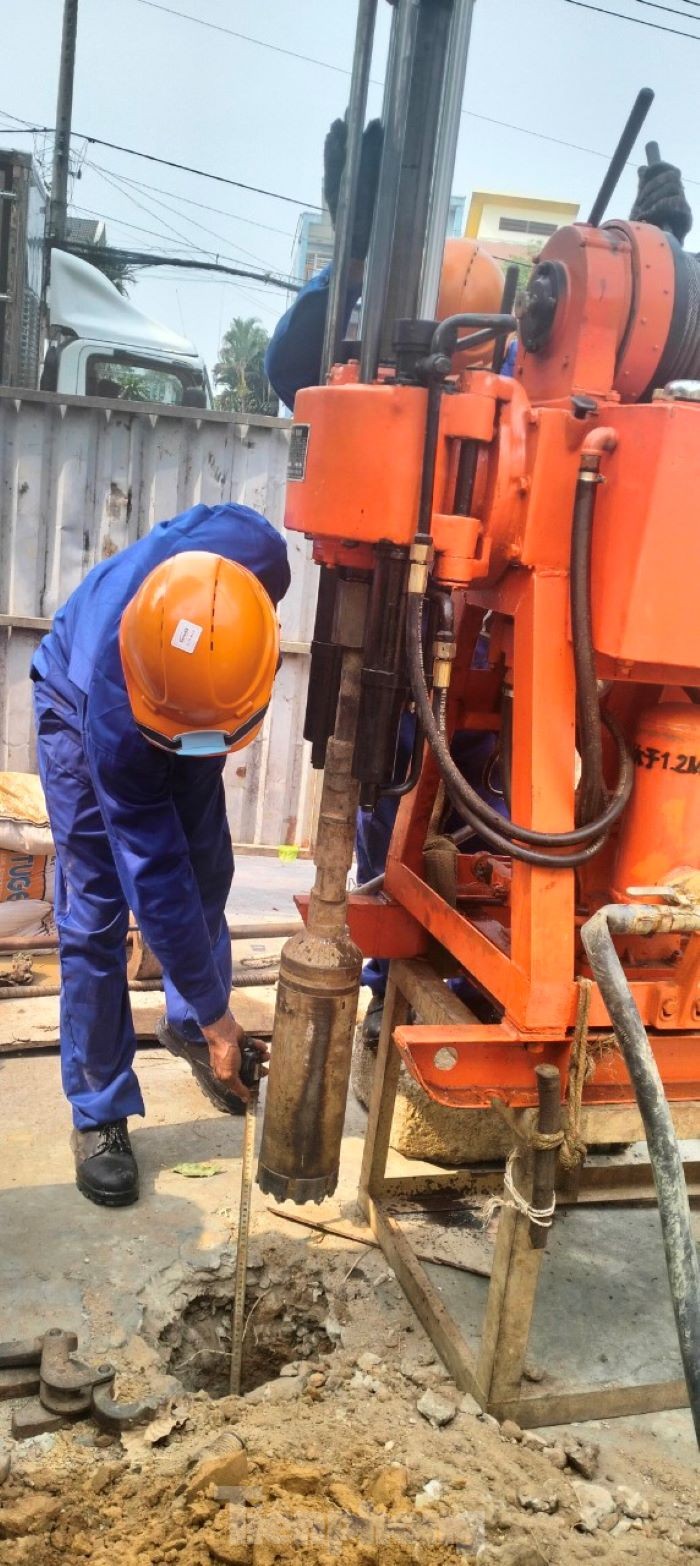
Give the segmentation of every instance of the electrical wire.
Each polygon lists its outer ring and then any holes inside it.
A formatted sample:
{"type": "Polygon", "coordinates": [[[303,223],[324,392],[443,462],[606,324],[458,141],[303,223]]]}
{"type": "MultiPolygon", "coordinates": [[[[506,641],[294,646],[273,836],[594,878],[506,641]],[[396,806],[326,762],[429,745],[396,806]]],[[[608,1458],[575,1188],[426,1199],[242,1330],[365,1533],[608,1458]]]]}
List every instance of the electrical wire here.
{"type": "Polygon", "coordinates": [[[179,192],[155,186],[147,182],[136,180],[132,177],[115,171],[89,160],[87,166],[104,173],[109,174],[125,183],[147,193],[153,192],[170,197],[184,204],[252,226],[293,239],[295,235],[292,231],[286,230],[248,218],[238,213],[234,213],[188,197],[179,192]]]}
{"type": "Polygon", "coordinates": [[[615,19],[619,19],[643,27],[692,40],[700,43],[700,34],[687,32],[674,28],[662,23],[653,22],[646,19],[615,11],[591,3],[591,0],[561,0],[561,2],[582,9],[615,19]]]}
{"type": "MultiPolygon", "coordinates": [[[[204,170],[170,159],[163,158],[157,155],[73,130],[71,135],[92,145],[101,146],[184,172],[270,198],[280,200],[297,207],[317,209],[317,203],[303,200],[204,170]]],[[[55,126],[36,124],[2,110],[6,116],[35,133],[55,134],[55,126]]]]}
{"type": "MultiPolygon", "coordinates": [[[[189,249],[203,257],[212,258],[216,261],[225,261],[238,262],[246,259],[245,256],[231,255],[225,252],[208,250],[201,246],[193,246],[189,237],[176,230],[157,214],[154,214],[127,191],[122,193],[140,209],[160,222],[189,249]]],[[[297,286],[292,278],[281,278],[277,275],[274,282],[274,286],[286,288],[297,286]]],[[[109,176],[103,175],[107,183],[119,192],[119,187],[109,176]]],[[[274,268],[270,268],[267,263],[263,262],[264,271],[274,274],[274,268]]],[[[173,257],[174,264],[179,264],[179,258],[173,257]]]]}
{"type": "MultiPolygon", "coordinates": [[[[269,265],[266,258],[250,251],[217,232],[212,230],[195,218],[179,211],[151,194],[150,200],[154,205],[187,222],[197,229],[227,246],[233,246],[238,253],[235,258],[246,258],[251,259],[265,268],[269,265]]],[[[121,188],[123,183],[122,175],[108,174],[101,170],[94,164],[90,162],[86,165],[93,169],[102,177],[115,183],[115,188],[121,188]]],[[[123,194],[129,199],[135,199],[128,188],[123,188],[123,194]]],[[[158,213],[150,213],[158,221],[163,222],[158,213]]]]}
{"type": "MultiPolygon", "coordinates": [[[[158,221],[170,234],[186,244],[190,243],[191,236],[186,235],[168,223],[165,219],[161,218],[129,192],[125,190],[121,191],[119,185],[112,177],[105,174],[99,175],[112,189],[121,194],[142,212],[158,221]]],[[[213,254],[211,250],[205,252],[202,246],[202,253],[213,254]]]]}
{"type": "MultiPolygon", "coordinates": [[[[262,40],[187,12],[180,11],[154,0],[137,0],[137,3],[200,26],[206,29],[230,36],[240,41],[244,41],[272,52],[326,69],[349,77],[350,73],[346,68],[262,40]]],[[[383,85],[375,80],[374,85],[383,85]]]]}
{"type": "MultiPolygon", "coordinates": [[[[99,221],[108,222],[154,239],[162,241],[165,236],[161,233],[129,222],[123,218],[101,212],[78,205],[71,204],[71,211],[68,219],[74,214],[89,217],[99,221]]],[[[201,247],[189,244],[185,247],[196,253],[202,254],[201,247]]]]}
{"type": "MultiPolygon", "coordinates": [[[[284,201],[302,208],[318,211],[318,204],[314,202],[297,200],[277,192],[270,192],[255,186],[148,153],[75,131],[73,135],[96,146],[101,146],[199,177],[284,201]]],[[[580,144],[492,116],[469,110],[462,110],[462,115],[555,145],[564,147],[609,162],[609,153],[580,144]]],[[[19,125],[24,126],[28,132],[53,135],[56,127],[37,124],[12,115],[7,111],[0,111],[19,125]]],[[[685,184],[700,185],[700,180],[684,175],[685,184]]],[[[567,4],[583,3],[583,0],[567,0],[567,4]]],[[[636,164],[631,160],[628,166],[636,169],[636,164]]],[[[609,16],[616,13],[603,12],[609,16]]],[[[636,20],[625,16],[625,20],[636,20]]]]}
{"type": "Polygon", "coordinates": [[[661,0],[630,0],[630,2],[639,5],[661,11],[673,16],[679,17],[687,21],[691,19],[692,13],[680,11],[665,4],[661,4],[661,0]]]}

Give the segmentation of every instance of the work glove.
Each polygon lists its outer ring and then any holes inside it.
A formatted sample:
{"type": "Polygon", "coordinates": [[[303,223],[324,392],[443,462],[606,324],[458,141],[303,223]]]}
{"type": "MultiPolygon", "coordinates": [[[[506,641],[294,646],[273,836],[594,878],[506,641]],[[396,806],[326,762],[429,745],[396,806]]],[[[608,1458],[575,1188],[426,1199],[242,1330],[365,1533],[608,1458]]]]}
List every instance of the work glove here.
{"type": "MultiPolygon", "coordinates": [[[[351,250],[353,259],[364,261],[368,251],[377,187],[383,138],[383,130],[380,120],[369,121],[363,133],[354,225],[351,250]]],[[[341,179],[345,162],[347,143],[347,118],[333,121],[324,145],[324,196],[335,228],[341,179]]]]}
{"type": "Polygon", "coordinates": [[[631,221],[644,222],[671,231],[681,245],[693,224],[692,212],[685,195],[680,170],[667,162],[659,162],[650,166],[642,166],[638,172],[638,191],[630,216],[631,221]]]}

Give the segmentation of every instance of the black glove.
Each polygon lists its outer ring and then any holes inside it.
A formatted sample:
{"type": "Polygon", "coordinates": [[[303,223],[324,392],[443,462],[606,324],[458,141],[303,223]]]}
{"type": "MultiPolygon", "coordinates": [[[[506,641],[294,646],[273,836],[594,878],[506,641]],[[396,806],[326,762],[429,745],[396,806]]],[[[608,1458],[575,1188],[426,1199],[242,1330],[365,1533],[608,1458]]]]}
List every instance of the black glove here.
{"type": "Polygon", "coordinates": [[[667,162],[659,162],[650,166],[642,166],[638,172],[638,191],[630,216],[631,221],[645,222],[661,228],[669,229],[681,244],[692,226],[692,212],[685,195],[680,170],[667,162]]]}
{"type": "MultiPolygon", "coordinates": [[[[383,132],[380,120],[372,120],[366,127],[363,134],[352,243],[352,259],[364,260],[368,249],[377,188],[383,138],[383,132]]],[[[324,195],[335,227],[341,178],[345,162],[347,142],[347,120],[343,118],[334,121],[326,138],[324,149],[324,195]]]]}

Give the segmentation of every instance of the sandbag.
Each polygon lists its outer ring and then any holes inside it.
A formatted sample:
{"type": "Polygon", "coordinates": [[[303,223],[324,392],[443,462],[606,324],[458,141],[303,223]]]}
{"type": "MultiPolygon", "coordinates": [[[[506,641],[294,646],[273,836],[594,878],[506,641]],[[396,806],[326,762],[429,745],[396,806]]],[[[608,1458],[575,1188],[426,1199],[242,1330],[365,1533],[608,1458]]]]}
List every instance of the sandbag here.
{"type": "Polygon", "coordinates": [[[0,850],[36,856],[52,856],[54,848],[46,805],[39,775],[16,772],[0,772],[0,850]]]}
{"type": "Polygon", "coordinates": [[[14,901],[0,902],[0,947],[3,940],[9,937],[23,937],[46,936],[55,937],[56,931],[53,906],[51,902],[32,899],[25,899],[14,901]]]}

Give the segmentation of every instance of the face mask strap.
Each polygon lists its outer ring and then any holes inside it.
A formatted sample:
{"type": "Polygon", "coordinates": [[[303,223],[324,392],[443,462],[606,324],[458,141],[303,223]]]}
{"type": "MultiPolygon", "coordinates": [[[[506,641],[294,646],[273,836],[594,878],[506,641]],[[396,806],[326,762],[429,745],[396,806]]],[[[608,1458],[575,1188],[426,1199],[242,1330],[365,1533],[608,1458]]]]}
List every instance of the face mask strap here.
{"type": "Polygon", "coordinates": [[[264,707],[260,709],[236,729],[231,732],[219,730],[211,731],[193,730],[171,737],[140,723],[138,725],[139,730],[146,740],[171,754],[190,757],[223,755],[242,740],[263,721],[270,703],[266,703],[264,707]]]}

